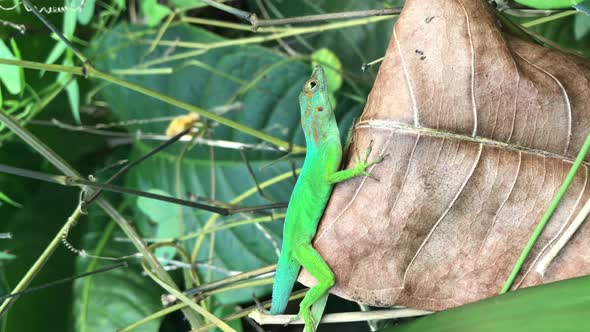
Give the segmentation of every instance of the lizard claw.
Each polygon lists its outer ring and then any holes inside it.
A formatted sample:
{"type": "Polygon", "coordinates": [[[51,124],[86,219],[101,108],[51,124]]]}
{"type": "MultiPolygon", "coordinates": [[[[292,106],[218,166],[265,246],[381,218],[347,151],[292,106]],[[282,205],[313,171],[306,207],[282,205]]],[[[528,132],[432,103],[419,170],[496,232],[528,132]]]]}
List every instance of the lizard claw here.
{"type": "Polygon", "coordinates": [[[388,156],[389,158],[389,154],[388,154],[380,156],[378,159],[377,159],[367,164],[367,167],[369,167],[371,166],[379,163],[386,159],[388,156]]]}
{"type": "Polygon", "coordinates": [[[380,182],[380,179],[375,176],[375,175],[370,172],[366,171],[363,172],[363,174],[368,177],[369,177],[378,182],[380,182]]]}
{"type": "Polygon", "coordinates": [[[364,162],[367,163],[369,157],[372,151],[372,149],[374,141],[371,138],[371,140],[365,154],[365,157],[364,162]]]}

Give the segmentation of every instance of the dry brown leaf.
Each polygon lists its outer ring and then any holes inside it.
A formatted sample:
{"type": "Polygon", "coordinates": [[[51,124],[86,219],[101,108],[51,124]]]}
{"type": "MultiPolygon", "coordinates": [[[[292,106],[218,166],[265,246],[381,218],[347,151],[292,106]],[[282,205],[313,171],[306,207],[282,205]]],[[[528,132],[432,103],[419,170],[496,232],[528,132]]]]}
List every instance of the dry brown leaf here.
{"type": "MultiPolygon", "coordinates": [[[[359,178],[339,184],[335,189],[320,225],[314,244],[333,270],[338,280],[332,292],[344,298],[378,306],[401,305],[431,310],[441,310],[498,294],[530,235],[558,189],[590,129],[590,62],[579,57],[551,50],[505,35],[498,28],[492,10],[484,0],[408,0],[393,33],[388,49],[363,114],[354,131],[354,146],[363,151],[374,139],[374,155],[389,154],[389,158],[372,169],[381,182],[366,178],[359,178]]],[[[523,287],[590,274],[590,224],[584,223],[554,259],[549,254],[590,196],[587,165],[584,165],[529,257],[514,287],[523,287]]],[[[300,277],[308,286],[314,280],[304,272],[300,277]]],[[[346,167],[354,166],[354,157],[346,167]]]]}

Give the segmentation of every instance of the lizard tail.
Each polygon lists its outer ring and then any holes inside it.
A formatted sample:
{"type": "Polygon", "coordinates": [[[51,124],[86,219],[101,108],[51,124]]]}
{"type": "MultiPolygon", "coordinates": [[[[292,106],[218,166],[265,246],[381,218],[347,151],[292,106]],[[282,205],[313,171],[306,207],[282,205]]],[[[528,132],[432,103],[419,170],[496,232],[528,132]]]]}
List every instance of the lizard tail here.
{"type": "Polygon", "coordinates": [[[271,314],[275,315],[284,313],[289,300],[289,297],[300,270],[301,265],[287,252],[283,251],[280,255],[273,284],[271,314]]]}

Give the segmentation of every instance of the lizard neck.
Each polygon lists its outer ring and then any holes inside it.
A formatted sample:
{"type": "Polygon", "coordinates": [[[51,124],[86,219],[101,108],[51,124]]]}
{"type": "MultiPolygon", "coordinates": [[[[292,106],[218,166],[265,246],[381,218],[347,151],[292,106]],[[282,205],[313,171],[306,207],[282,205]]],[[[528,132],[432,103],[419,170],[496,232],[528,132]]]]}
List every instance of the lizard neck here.
{"type": "Polygon", "coordinates": [[[308,151],[320,149],[327,144],[340,143],[340,136],[338,127],[334,115],[332,114],[328,117],[321,117],[317,115],[311,114],[308,116],[302,116],[301,120],[302,122],[302,126],[306,140],[306,144],[308,151]]]}

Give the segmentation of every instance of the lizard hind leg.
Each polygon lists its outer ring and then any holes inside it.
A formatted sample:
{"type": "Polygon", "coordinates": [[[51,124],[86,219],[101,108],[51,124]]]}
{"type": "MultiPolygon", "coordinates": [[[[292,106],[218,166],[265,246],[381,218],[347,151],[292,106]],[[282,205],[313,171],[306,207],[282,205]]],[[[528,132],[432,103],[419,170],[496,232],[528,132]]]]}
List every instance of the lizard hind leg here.
{"type": "Polygon", "coordinates": [[[297,278],[301,266],[298,261],[294,258],[290,252],[283,250],[280,255],[276,271],[275,278],[273,285],[272,296],[272,304],[270,312],[273,315],[284,313],[288,303],[290,294],[297,278]]]}
{"type": "Polygon", "coordinates": [[[324,296],[335,283],[335,278],[333,273],[327,264],[318,252],[313,248],[311,244],[305,244],[294,249],[295,256],[300,263],[318,282],[318,283],[309,290],[300,304],[300,310],[299,315],[304,319],[305,325],[308,331],[314,331],[316,325],[312,315],[311,314],[311,306],[324,296]]]}

